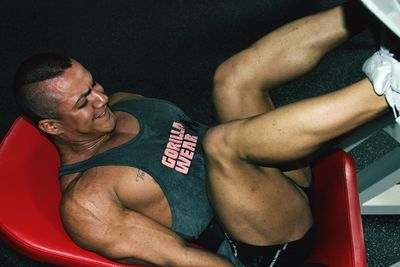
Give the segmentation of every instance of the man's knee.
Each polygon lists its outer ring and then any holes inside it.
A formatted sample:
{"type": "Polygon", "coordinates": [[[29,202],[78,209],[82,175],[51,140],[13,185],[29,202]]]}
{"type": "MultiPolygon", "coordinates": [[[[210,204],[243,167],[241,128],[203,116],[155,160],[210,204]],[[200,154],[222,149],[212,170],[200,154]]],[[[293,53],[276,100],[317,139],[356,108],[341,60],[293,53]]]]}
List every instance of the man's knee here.
{"type": "Polygon", "coordinates": [[[232,57],[221,64],[217,69],[214,75],[214,96],[218,97],[223,98],[223,100],[229,99],[233,97],[240,97],[240,93],[249,88],[255,86],[248,86],[255,81],[252,78],[252,70],[253,60],[252,55],[253,53],[252,48],[249,48],[232,57]]]}
{"type": "Polygon", "coordinates": [[[235,142],[235,135],[231,128],[233,127],[228,124],[224,124],[213,128],[208,131],[204,139],[203,146],[204,151],[207,159],[210,164],[221,164],[224,162],[235,160],[238,158],[237,153],[235,142]]]}

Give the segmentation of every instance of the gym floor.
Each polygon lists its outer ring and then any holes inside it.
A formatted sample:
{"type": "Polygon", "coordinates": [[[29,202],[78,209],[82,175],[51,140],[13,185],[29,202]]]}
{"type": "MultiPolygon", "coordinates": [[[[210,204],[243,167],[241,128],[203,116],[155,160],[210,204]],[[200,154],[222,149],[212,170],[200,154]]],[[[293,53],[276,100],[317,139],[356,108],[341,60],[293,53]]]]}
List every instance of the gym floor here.
{"type": "MultiPolygon", "coordinates": [[[[170,1],[154,0],[141,1],[135,0],[84,0],[57,1],[49,0],[16,0],[0,2],[0,115],[0,139],[3,137],[18,114],[16,107],[13,102],[11,88],[13,74],[20,62],[33,54],[50,51],[59,52],[75,58],[88,68],[109,93],[120,91],[135,92],[146,96],[166,99],[176,103],[196,120],[211,125],[215,124],[211,100],[212,80],[214,71],[219,64],[275,28],[294,19],[344,2],[337,0],[310,0],[306,1],[286,0],[275,1],[269,0],[212,0],[192,1],[174,0],[170,1]]],[[[278,106],[331,91],[351,83],[363,77],[360,65],[379,47],[372,33],[367,31],[355,37],[343,46],[330,53],[310,74],[272,92],[272,97],[278,106]]],[[[400,216],[370,216],[363,216],[368,263],[370,267],[386,267],[400,261],[400,216]]],[[[26,258],[0,241],[0,266],[48,266],[26,258]]]]}

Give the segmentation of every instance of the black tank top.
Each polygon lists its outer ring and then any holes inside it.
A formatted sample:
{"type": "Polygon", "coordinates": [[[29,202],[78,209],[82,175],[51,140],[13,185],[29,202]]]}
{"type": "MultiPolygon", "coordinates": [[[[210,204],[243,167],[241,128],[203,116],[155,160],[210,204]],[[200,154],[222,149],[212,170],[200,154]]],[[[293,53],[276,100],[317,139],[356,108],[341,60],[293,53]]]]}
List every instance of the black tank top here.
{"type": "Polygon", "coordinates": [[[96,155],[89,159],[77,163],[61,166],[59,173],[60,177],[64,175],[83,171],[96,166],[129,166],[141,169],[153,177],[162,189],[171,209],[173,222],[172,230],[187,240],[195,240],[207,226],[213,216],[206,192],[206,172],[202,146],[204,135],[208,127],[192,120],[180,109],[171,103],[166,101],[153,99],[137,99],[118,103],[110,108],[114,111],[123,111],[132,114],[139,122],[140,130],[137,136],[128,142],[96,155]]]}

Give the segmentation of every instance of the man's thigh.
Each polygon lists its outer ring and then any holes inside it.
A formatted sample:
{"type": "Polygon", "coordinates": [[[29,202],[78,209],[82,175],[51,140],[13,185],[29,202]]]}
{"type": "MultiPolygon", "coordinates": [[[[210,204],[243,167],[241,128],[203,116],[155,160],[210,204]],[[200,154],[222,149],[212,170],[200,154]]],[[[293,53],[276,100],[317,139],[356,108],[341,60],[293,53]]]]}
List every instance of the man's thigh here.
{"type": "Polygon", "coordinates": [[[209,180],[208,187],[209,197],[219,219],[232,237],[243,242],[256,245],[269,245],[296,240],[302,237],[312,224],[312,217],[307,199],[293,181],[276,168],[267,168],[244,160],[232,149],[226,147],[226,143],[220,140],[224,134],[217,132],[225,126],[219,126],[206,136],[205,147],[209,180]]]}

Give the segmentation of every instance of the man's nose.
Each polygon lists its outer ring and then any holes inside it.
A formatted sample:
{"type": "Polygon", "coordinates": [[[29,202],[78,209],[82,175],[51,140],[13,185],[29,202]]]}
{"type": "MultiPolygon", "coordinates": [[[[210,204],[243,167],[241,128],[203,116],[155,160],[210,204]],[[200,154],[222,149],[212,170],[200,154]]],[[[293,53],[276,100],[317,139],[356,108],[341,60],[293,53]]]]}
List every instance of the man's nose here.
{"type": "Polygon", "coordinates": [[[108,96],[105,94],[101,92],[93,92],[93,103],[96,108],[101,107],[108,103],[108,96]]]}

